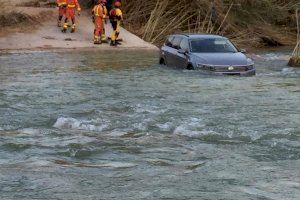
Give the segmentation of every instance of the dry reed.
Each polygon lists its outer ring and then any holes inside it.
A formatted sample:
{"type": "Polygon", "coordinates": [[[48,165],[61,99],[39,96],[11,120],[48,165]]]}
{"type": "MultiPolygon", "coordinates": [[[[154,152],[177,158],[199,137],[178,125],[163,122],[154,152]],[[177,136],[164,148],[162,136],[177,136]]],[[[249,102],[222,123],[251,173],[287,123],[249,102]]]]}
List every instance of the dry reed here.
{"type": "Polygon", "coordinates": [[[24,13],[18,12],[12,9],[7,9],[7,5],[3,2],[0,2],[0,25],[1,27],[5,27],[14,26],[14,25],[24,23],[29,22],[33,20],[30,16],[24,13]]]}
{"type": "Polygon", "coordinates": [[[271,45],[276,46],[284,43],[285,39],[290,43],[290,35],[285,34],[291,32],[289,28],[295,26],[291,16],[291,9],[299,0],[284,1],[286,0],[221,0],[154,0],[150,1],[144,0],[123,0],[125,7],[123,7],[125,15],[125,20],[124,24],[126,28],[140,36],[147,41],[160,45],[168,34],[179,32],[208,33],[225,35],[232,39],[238,43],[242,43],[249,44],[250,41],[254,46],[265,45],[271,45]],[[284,29],[274,29],[274,26],[282,26],[285,25],[284,29]]]}
{"type": "Polygon", "coordinates": [[[289,62],[289,66],[295,66],[300,67],[300,30],[299,13],[299,9],[296,9],[296,13],[297,29],[297,40],[296,45],[292,54],[292,56],[289,62]]]}

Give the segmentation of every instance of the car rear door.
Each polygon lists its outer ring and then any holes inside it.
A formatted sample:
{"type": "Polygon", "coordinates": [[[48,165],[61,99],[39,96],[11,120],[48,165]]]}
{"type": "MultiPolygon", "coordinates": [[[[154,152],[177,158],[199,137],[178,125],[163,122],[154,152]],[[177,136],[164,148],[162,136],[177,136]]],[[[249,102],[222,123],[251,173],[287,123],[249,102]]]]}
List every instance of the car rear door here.
{"type": "Polygon", "coordinates": [[[182,40],[182,36],[175,36],[173,40],[172,41],[172,47],[173,47],[170,52],[170,66],[176,67],[180,67],[180,64],[178,62],[178,51],[180,48],[180,44],[182,40]]]}
{"type": "Polygon", "coordinates": [[[174,36],[169,36],[166,41],[163,47],[162,48],[162,53],[161,51],[163,58],[164,56],[165,61],[168,66],[171,66],[170,63],[172,61],[172,57],[171,53],[173,50],[171,49],[173,49],[172,45],[172,41],[174,38],[174,36]]]}

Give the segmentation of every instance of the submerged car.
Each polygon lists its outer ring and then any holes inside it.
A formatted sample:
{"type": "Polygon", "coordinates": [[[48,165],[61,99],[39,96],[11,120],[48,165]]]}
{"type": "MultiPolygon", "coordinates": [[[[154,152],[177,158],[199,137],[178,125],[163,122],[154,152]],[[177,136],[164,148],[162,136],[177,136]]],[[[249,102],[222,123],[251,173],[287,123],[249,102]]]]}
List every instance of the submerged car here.
{"type": "Polygon", "coordinates": [[[160,53],[160,64],[164,64],[168,66],[182,68],[190,70],[198,70],[205,73],[212,74],[210,73],[217,74],[236,75],[249,76],[255,75],[256,71],[253,61],[244,54],[246,50],[238,50],[227,38],[218,35],[200,34],[176,34],[168,36],[168,37],[165,43],[161,48],[160,53]]]}

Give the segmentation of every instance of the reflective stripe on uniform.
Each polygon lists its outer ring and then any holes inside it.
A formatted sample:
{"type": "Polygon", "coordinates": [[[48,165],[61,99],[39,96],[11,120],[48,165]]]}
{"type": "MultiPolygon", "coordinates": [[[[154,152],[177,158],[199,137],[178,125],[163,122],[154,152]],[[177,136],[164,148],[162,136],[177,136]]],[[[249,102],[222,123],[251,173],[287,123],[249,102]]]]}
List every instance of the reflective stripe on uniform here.
{"type": "Polygon", "coordinates": [[[59,7],[64,6],[68,5],[67,4],[66,0],[57,0],[57,4],[59,7]]]}
{"type": "Polygon", "coordinates": [[[82,10],[81,9],[80,6],[78,2],[78,0],[68,0],[66,1],[68,5],[66,6],[69,8],[73,8],[77,7],[78,11],[82,10]]]}
{"type": "Polygon", "coordinates": [[[99,13],[102,11],[102,7],[100,5],[96,5],[94,8],[93,13],[94,11],[94,16],[99,17],[99,16],[103,16],[103,13],[99,13]]]}

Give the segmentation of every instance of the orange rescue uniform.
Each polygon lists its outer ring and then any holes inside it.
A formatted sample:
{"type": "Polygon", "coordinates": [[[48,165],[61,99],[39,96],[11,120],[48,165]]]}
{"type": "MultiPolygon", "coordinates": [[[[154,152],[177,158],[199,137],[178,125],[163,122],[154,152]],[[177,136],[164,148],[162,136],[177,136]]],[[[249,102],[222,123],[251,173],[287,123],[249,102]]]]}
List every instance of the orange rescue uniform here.
{"type": "Polygon", "coordinates": [[[67,4],[66,15],[68,19],[74,20],[75,18],[75,10],[77,7],[78,12],[82,11],[81,10],[80,6],[78,2],[78,0],[66,0],[67,4]]]}
{"type": "Polygon", "coordinates": [[[66,0],[67,4],[66,13],[66,17],[63,29],[63,30],[61,31],[66,32],[68,28],[68,21],[71,20],[72,22],[72,28],[71,32],[75,32],[75,26],[76,28],[75,19],[75,9],[77,8],[78,13],[79,11],[79,15],[81,10],[79,3],[78,4],[78,0],[66,0]]]}
{"type": "Polygon", "coordinates": [[[104,13],[104,11],[102,5],[99,4],[97,5],[93,8],[93,12],[95,23],[94,40],[95,43],[100,43],[100,38],[102,34],[104,26],[103,22],[104,16],[105,18],[104,13]]]}

